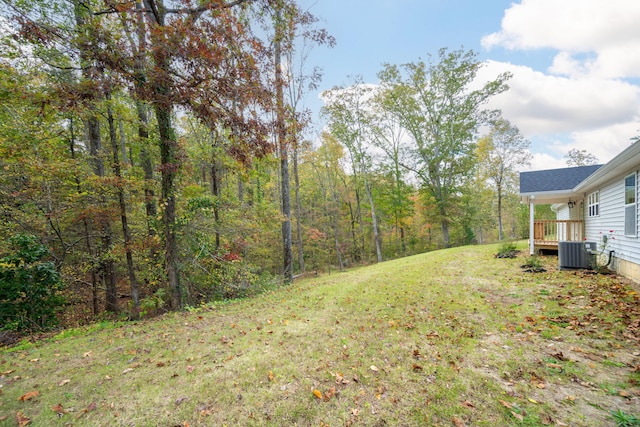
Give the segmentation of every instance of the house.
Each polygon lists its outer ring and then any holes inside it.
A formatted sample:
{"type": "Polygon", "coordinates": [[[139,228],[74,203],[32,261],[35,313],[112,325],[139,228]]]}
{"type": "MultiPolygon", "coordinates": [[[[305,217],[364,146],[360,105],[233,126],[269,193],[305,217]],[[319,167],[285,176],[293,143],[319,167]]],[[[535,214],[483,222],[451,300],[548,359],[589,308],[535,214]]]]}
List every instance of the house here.
{"type": "Polygon", "coordinates": [[[599,252],[607,256],[612,250],[609,268],[640,283],[640,249],[638,196],[639,192],[638,182],[640,171],[640,142],[635,142],[605,165],[585,166],[559,169],[525,172],[520,173],[520,196],[523,203],[529,204],[530,210],[529,250],[532,255],[540,249],[558,249],[559,242],[572,242],[591,241],[596,242],[599,252]],[[549,204],[556,213],[556,220],[536,220],[533,207],[537,204],[549,204]]]}

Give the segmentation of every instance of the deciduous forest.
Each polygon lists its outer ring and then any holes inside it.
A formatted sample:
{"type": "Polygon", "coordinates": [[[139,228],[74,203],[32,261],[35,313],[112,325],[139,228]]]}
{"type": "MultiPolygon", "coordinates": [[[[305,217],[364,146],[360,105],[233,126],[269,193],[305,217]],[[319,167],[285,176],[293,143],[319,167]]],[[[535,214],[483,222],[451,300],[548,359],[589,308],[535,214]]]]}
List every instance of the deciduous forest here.
{"type": "Polygon", "coordinates": [[[320,83],[322,64],[306,63],[308,49],[331,47],[337,41],[320,27],[318,19],[292,0],[19,0],[1,0],[0,92],[0,330],[36,330],[56,324],[76,325],[111,316],[134,319],[220,300],[246,297],[290,282],[304,274],[323,274],[445,247],[518,238],[526,233],[527,215],[517,200],[517,168],[528,162],[527,143],[516,127],[485,106],[490,98],[508,89],[509,75],[498,75],[490,82],[477,82],[476,75],[482,64],[473,51],[443,48],[409,64],[381,64],[376,86],[353,77],[352,84],[323,92],[324,106],[318,118],[302,107],[305,95],[320,83]]]}

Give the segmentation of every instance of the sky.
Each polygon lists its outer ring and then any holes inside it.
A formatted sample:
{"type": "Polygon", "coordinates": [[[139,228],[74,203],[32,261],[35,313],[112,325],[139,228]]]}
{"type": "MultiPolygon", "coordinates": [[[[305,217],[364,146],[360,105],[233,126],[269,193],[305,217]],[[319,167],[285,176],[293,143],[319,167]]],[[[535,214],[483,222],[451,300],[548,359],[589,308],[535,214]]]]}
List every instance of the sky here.
{"type": "Polygon", "coordinates": [[[474,50],[484,65],[477,77],[485,81],[493,80],[502,72],[509,71],[514,75],[508,82],[510,89],[492,99],[488,107],[501,109],[503,114],[531,142],[532,164],[522,170],[536,170],[566,167],[565,155],[571,149],[585,150],[597,157],[600,163],[606,163],[631,144],[631,138],[640,135],[640,0],[302,0],[299,4],[320,19],[319,25],[336,38],[336,47],[314,47],[308,60],[309,65],[322,67],[323,79],[318,90],[308,93],[304,103],[315,113],[315,121],[322,125],[318,113],[323,103],[319,96],[322,91],[338,86],[348,86],[355,76],[362,76],[365,83],[375,84],[383,63],[401,64],[437,56],[439,48],[474,50]]]}

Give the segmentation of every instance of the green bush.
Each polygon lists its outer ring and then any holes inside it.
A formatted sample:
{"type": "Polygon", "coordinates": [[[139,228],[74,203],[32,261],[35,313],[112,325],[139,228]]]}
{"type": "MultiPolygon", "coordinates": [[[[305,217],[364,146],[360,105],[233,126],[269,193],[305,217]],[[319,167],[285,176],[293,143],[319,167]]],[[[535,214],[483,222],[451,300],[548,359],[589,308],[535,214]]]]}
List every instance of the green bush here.
{"type": "Polygon", "coordinates": [[[498,253],[494,256],[497,258],[514,258],[517,256],[518,252],[516,248],[516,244],[511,241],[504,241],[500,246],[498,253]]]}
{"type": "Polygon", "coordinates": [[[57,323],[56,312],[63,303],[63,299],[60,294],[61,286],[60,275],[53,262],[44,260],[49,254],[48,249],[38,241],[35,236],[21,234],[9,238],[10,247],[9,253],[0,259],[0,330],[13,330],[22,331],[39,329],[52,326],[57,323]]]}

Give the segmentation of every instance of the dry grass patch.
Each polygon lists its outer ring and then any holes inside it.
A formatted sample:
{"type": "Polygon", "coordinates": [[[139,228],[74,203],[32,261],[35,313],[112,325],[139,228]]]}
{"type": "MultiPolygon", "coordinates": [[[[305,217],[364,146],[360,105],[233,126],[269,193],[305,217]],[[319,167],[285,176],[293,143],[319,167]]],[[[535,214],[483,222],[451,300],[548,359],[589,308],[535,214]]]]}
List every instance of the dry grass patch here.
{"type": "Polygon", "coordinates": [[[553,258],[544,258],[546,273],[525,273],[520,268],[524,259],[495,259],[496,245],[440,251],[304,281],[260,297],[171,315],[155,320],[68,332],[56,338],[27,348],[6,349],[0,356],[0,424],[16,425],[28,418],[34,425],[183,426],[237,425],[250,426],[423,426],[567,425],[576,426],[616,426],[612,411],[639,416],[640,351],[638,344],[638,295],[628,283],[615,277],[556,270],[553,258]],[[39,394],[18,399],[35,390],[39,394]]]}

